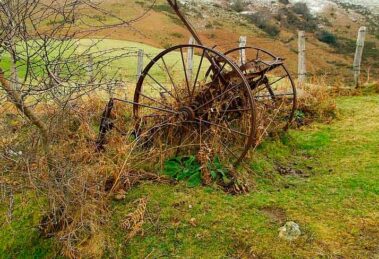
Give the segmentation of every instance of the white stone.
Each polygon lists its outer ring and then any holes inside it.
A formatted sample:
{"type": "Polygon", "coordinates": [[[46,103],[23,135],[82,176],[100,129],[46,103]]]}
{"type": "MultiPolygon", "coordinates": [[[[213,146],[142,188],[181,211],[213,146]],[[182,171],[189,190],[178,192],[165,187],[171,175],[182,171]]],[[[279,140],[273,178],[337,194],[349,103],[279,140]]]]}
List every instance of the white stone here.
{"type": "Polygon", "coordinates": [[[292,241],[298,238],[301,234],[300,228],[298,224],[292,221],[288,221],[290,222],[286,222],[286,223],[283,227],[279,228],[279,237],[286,240],[291,241],[292,241]]]}

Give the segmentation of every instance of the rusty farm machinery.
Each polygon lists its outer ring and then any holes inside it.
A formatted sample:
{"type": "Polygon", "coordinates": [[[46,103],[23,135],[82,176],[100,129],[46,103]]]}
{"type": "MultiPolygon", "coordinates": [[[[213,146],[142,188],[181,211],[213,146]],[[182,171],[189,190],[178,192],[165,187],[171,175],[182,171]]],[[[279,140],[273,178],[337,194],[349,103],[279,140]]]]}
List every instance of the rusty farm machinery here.
{"type": "Polygon", "coordinates": [[[296,107],[296,88],[290,74],[284,64],[284,60],[263,49],[246,46],[232,49],[224,53],[204,45],[193,27],[183,15],[176,0],[166,0],[192,35],[197,43],[173,46],[161,52],[147,64],[137,82],[132,100],[111,98],[103,113],[97,145],[97,149],[103,149],[106,142],[106,134],[111,128],[116,128],[114,108],[116,102],[125,103],[132,105],[132,113],[129,120],[132,128],[127,137],[133,136],[134,149],[146,158],[153,160],[153,153],[160,157],[186,156],[196,154],[205,149],[226,164],[236,166],[241,163],[250,149],[260,143],[263,136],[279,130],[285,130],[290,126],[296,107]],[[240,60],[242,50],[246,55],[246,60],[240,60]],[[194,59],[189,64],[188,58],[194,59]]]}

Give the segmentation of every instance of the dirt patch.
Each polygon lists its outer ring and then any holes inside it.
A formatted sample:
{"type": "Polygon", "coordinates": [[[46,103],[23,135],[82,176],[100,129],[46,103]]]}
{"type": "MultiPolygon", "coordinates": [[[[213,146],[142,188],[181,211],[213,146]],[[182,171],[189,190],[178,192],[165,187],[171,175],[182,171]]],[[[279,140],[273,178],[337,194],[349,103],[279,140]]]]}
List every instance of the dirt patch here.
{"type": "Polygon", "coordinates": [[[269,221],[280,224],[284,224],[285,223],[287,219],[287,215],[285,210],[282,208],[274,206],[265,206],[260,209],[261,212],[271,220],[269,221]]]}
{"type": "Polygon", "coordinates": [[[310,177],[310,174],[307,173],[302,170],[284,166],[277,166],[277,171],[278,171],[280,175],[287,176],[296,176],[306,178],[310,177]]]}
{"type": "Polygon", "coordinates": [[[358,234],[358,244],[366,250],[370,255],[374,255],[374,259],[375,258],[377,258],[375,256],[379,256],[379,242],[378,244],[379,236],[379,223],[374,221],[370,219],[362,219],[359,225],[360,230],[358,234]]]}

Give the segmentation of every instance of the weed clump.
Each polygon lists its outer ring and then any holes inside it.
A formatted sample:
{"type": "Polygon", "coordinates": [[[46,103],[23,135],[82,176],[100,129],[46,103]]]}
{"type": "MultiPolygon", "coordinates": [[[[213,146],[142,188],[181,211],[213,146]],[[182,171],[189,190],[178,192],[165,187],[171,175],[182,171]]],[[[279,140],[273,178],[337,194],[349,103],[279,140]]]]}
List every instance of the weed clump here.
{"type": "Polygon", "coordinates": [[[331,90],[328,89],[326,85],[309,85],[298,90],[298,104],[297,109],[295,113],[294,120],[298,127],[299,126],[307,125],[315,121],[320,122],[331,122],[337,115],[336,101],[335,100],[334,95],[331,90]]]}

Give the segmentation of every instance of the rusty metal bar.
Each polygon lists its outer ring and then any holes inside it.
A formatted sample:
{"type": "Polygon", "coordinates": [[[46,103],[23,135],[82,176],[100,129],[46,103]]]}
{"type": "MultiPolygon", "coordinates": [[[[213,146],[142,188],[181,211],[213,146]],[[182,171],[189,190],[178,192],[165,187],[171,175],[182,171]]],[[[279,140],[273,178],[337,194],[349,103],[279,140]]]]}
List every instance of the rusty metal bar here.
{"type": "Polygon", "coordinates": [[[199,36],[192,25],[191,24],[186,18],[180,10],[177,0],[167,0],[168,4],[169,4],[180,19],[189,31],[199,45],[203,45],[202,41],[201,41],[199,36]]]}

